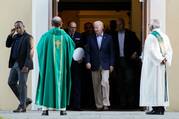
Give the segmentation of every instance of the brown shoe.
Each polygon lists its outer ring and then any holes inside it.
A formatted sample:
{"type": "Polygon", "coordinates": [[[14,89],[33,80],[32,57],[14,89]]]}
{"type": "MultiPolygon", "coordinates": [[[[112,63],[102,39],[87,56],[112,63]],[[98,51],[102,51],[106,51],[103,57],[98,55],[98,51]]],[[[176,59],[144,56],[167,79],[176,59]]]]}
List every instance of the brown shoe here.
{"type": "Polygon", "coordinates": [[[103,109],[103,111],[109,111],[109,107],[108,106],[104,106],[103,109]]]}
{"type": "Polygon", "coordinates": [[[103,108],[97,108],[96,111],[103,111],[103,108]]]}

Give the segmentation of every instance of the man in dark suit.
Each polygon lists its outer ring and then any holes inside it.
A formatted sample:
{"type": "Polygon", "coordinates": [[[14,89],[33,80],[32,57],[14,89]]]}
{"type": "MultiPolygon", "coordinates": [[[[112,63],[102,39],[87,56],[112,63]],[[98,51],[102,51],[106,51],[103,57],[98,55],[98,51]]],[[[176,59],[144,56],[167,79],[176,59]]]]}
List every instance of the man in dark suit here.
{"type": "MultiPolygon", "coordinates": [[[[70,108],[71,110],[75,110],[80,111],[81,93],[81,86],[82,70],[82,61],[74,61],[73,59],[71,67],[72,84],[71,96],[70,103],[70,108]]],[[[81,38],[81,34],[78,32],[77,31],[77,26],[76,22],[72,21],[71,20],[68,24],[68,32],[67,30],[68,35],[72,38],[75,43],[75,48],[82,47],[83,45],[81,38]]]]}
{"type": "Polygon", "coordinates": [[[105,32],[110,35],[112,36],[116,33],[117,27],[117,21],[115,20],[111,20],[109,24],[109,30],[108,28],[105,32]]]}
{"type": "MultiPolygon", "coordinates": [[[[86,109],[94,109],[95,107],[94,97],[93,88],[92,79],[91,72],[90,70],[86,68],[86,64],[85,59],[82,63],[82,69],[83,71],[81,83],[81,108],[86,109]]],[[[94,34],[93,23],[89,22],[86,22],[84,25],[84,32],[81,33],[81,39],[83,43],[83,48],[85,49],[87,43],[87,39],[89,35],[94,34]]]]}
{"type": "Polygon", "coordinates": [[[11,48],[11,52],[9,62],[9,68],[11,68],[9,77],[8,82],[9,85],[12,90],[20,102],[20,103],[17,109],[12,112],[26,112],[26,107],[33,102],[32,101],[30,98],[27,98],[27,84],[26,84],[28,76],[29,71],[33,69],[33,63],[32,59],[33,55],[33,41],[32,36],[27,33],[24,28],[23,22],[22,21],[18,21],[16,22],[15,23],[15,28],[11,30],[11,32],[7,39],[6,43],[6,47],[11,48]],[[20,83],[17,83],[18,82],[20,83]]]}
{"type": "MultiPolygon", "coordinates": [[[[83,69],[81,84],[81,108],[86,109],[94,109],[95,107],[94,97],[93,88],[92,79],[91,72],[90,70],[86,68],[86,64],[85,59],[82,63],[82,71],[83,69]]],[[[94,34],[94,32],[93,23],[89,22],[86,22],[84,25],[84,32],[81,33],[81,39],[83,42],[83,46],[85,50],[85,48],[87,43],[87,39],[89,35],[94,34]]]]}
{"type": "Polygon", "coordinates": [[[114,34],[113,36],[115,53],[115,63],[116,79],[112,83],[116,89],[115,90],[117,91],[115,95],[115,101],[116,105],[120,105],[121,107],[122,108],[131,107],[135,105],[136,105],[135,99],[136,95],[136,87],[135,78],[134,78],[136,74],[135,74],[134,70],[136,67],[136,61],[138,61],[140,55],[141,47],[140,42],[137,37],[135,33],[127,29],[125,29],[125,24],[124,19],[120,18],[117,22],[117,26],[118,24],[119,31],[114,34]]]}
{"type": "Polygon", "coordinates": [[[81,38],[83,42],[83,45],[86,46],[87,42],[87,37],[92,34],[94,33],[94,31],[93,24],[90,22],[88,22],[84,24],[84,31],[85,32],[81,33],[81,38]]]}
{"type": "Polygon", "coordinates": [[[86,65],[87,69],[91,69],[92,73],[93,86],[94,90],[95,101],[97,109],[98,110],[108,110],[110,105],[109,96],[109,88],[110,90],[109,83],[109,76],[110,70],[112,73],[114,63],[113,46],[112,41],[112,37],[108,35],[103,33],[104,27],[103,22],[99,21],[95,21],[93,25],[94,25],[94,28],[95,34],[88,37],[86,53],[86,65]]]}
{"type": "Polygon", "coordinates": [[[76,48],[84,46],[83,45],[81,38],[81,34],[78,32],[77,31],[77,23],[74,21],[70,21],[68,24],[68,28],[66,32],[67,32],[68,35],[72,38],[75,43],[76,47],[75,45],[76,48]]]}

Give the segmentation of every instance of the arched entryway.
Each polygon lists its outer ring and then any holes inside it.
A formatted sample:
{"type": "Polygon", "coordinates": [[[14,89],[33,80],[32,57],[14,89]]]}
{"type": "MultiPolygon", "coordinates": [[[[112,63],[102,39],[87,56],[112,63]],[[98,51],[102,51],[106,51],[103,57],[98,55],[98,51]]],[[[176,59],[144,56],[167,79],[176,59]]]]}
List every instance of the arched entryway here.
{"type": "MultiPolygon", "coordinates": [[[[58,2],[58,15],[62,17],[64,21],[63,28],[67,28],[67,25],[69,21],[73,21],[77,22],[78,26],[78,32],[82,32],[84,31],[83,26],[86,22],[90,22],[92,23],[96,20],[102,20],[104,23],[107,30],[109,27],[109,22],[112,20],[116,20],[121,17],[125,19],[126,24],[126,28],[133,30],[137,35],[140,41],[142,42],[143,38],[144,38],[145,32],[143,32],[145,28],[145,19],[143,19],[147,17],[144,16],[146,12],[145,9],[146,8],[144,2],[140,2],[137,0],[83,0],[60,0],[60,2],[58,2]]],[[[132,78],[131,82],[126,83],[128,84],[123,84],[124,82],[118,77],[120,77],[118,73],[114,71],[111,75],[110,78],[110,94],[111,108],[114,109],[120,110],[129,109],[135,109],[133,110],[139,109],[139,96],[140,78],[140,74],[141,64],[140,60],[135,60],[132,64],[131,71],[132,69],[132,74],[130,74],[132,78]],[[121,99],[123,98],[123,100],[130,100],[130,104],[124,104],[123,106],[122,101],[117,101],[121,99]],[[122,90],[127,88],[131,90],[126,92],[122,93],[122,90]],[[126,96],[125,93],[130,93],[126,96]],[[117,81],[117,80],[121,80],[122,81],[117,81]],[[125,85],[125,87],[121,86],[125,85]]],[[[91,104],[95,105],[94,104],[94,97],[92,85],[92,80],[88,78],[85,78],[91,76],[89,75],[84,78],[81,82],[81,107],[84,108],[88,107],[87,108],[91,109],[91,104]]],[[[141,42],[141,46],[142,48],[142,44],[141,42]]]]}

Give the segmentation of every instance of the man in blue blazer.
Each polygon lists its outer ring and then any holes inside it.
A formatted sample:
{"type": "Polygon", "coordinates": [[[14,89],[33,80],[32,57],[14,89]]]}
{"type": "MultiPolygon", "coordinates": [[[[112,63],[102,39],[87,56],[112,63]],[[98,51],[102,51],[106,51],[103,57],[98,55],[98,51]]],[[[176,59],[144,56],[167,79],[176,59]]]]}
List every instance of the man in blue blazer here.
{"type": "Polygon", "coordinates": [[[110,35],[104,34],[103,29],[104,31],[104,27],[103,22],[99,21],[96,21],[93,23],[95,34],[89,36],[88,38],[86,52],[86,65],[87,69],[91,69],[92,73],[93,86],[94,90],[95,101],[97,109],[98,110],[108,110],[110,105],[109,96],[109,73],[112,72],[114,63],[114,58],[113,45],[112,38],[110,35]]]}

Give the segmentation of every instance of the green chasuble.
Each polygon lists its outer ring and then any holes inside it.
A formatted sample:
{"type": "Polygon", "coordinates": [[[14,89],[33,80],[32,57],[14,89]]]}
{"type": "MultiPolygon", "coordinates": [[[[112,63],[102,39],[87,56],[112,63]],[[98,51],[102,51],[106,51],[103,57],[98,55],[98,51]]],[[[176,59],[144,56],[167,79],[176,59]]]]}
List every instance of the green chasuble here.
{"type": "Polygon", "coordinates": [[[37,90],[36,97],[36,104],[39,105],[44,106],[48,108],[60,109],[61,108],[66,108],[67,105],[69,105],[70,96],[71,88],[71,67],[72,57],[75,45],[72,39],[67,35],[65,31],[59,28],[53,28],[43,35],[40,40],[37,46],[38,59],[39,63],[39,77],[37,90]]]}

